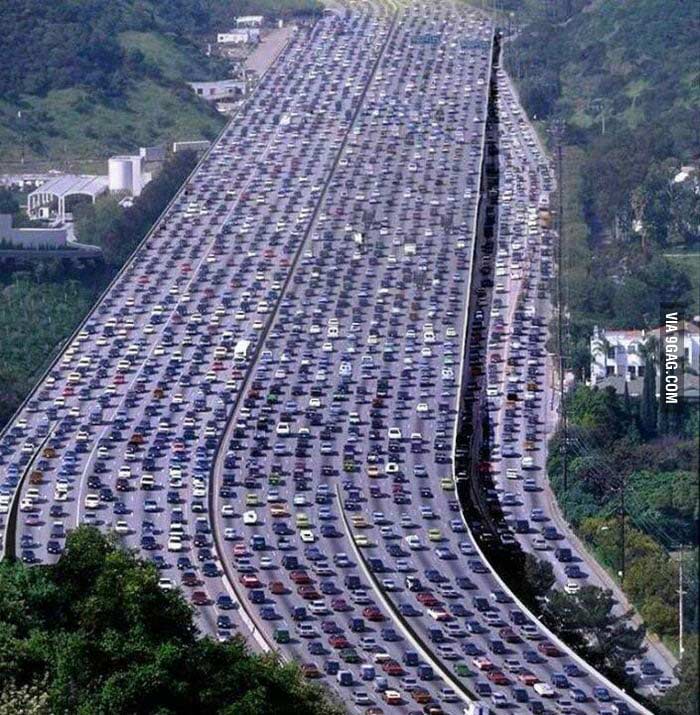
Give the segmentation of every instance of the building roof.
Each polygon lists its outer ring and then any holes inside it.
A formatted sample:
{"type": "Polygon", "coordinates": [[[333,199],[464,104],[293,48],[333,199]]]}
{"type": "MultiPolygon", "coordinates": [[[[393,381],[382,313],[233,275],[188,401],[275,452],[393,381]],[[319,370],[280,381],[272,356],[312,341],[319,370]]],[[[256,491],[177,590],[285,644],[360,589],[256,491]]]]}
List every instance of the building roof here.
{"type": "Polygon", "coordinates": [[[61,197],[77,194],[88,195],[94,197],[99,195],[107,190],[108,186],[108,177],[104,176],[86,175],[78,175],[66,174],[49,179],[30,194],[50,194],[61,197]]]}

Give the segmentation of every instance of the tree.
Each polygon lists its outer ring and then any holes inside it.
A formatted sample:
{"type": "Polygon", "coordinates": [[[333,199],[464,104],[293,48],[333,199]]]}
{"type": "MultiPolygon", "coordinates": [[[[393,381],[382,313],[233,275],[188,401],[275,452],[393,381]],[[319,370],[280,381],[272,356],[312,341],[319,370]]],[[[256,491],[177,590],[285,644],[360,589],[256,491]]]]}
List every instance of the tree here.
{"type": "Polygon", "coordinates": [[[698,687],[700,680],[700,674],[698,670],[698,635],[688,638],[683,659],[680,664],[679,683],[669,691],[660,701],[662,715],[696,715],[700,710],[700,703],[698,687]]]}
{"type": "Polygon", "coordinates": [[[557,590],[551,593],[543,609],[543,622],[556,632],[588,662],[603,673],[620,682],[625,681],[625,666],[629,660],[640,657],[644,653],[643,643],[645,632],[644,626],[636,628],[629,623],[630,613],[616,615],[612,612],[616,602],[611,591],[588,585],[583,587],[577,594],[571,595],[557,590]]]}
{"type": "Polygon", "coordinates": [[[163,591],[158,584],[159,574],[153,565],[141,561],[93,528],[81,527],[68,536],[65,552],[57,565],[31,569],[19,563],[0,563],[0,715],[16,713],[4,706],[11,700],[20,697],[29,704],[23,711],[42,715],[46,712],[58,713],[131,715],[209,713],[224,715],[339,715],[341,709],[302,677],[295,664],[281,665],[275,656],[252,655],[241,638],[223,644],[201,637],[193,620],[193,610],[178,591],[163,591]]]}
{"type": "Polygon", "coordinates": [[[555,582],[555,577],[553,568],[551,562],[538,558],[532,554],[527,553],[525,557],[523,573],[529,589],[536,597],[544,597],[551,589],[555,582]]]}
{"type": "Polygon", "coordinates": [[[0,214],[8,214],[13,215],[19,212],[20,207],[18,202],[14,196],[11,190],[5,187],[0,187],[0,214]]]}

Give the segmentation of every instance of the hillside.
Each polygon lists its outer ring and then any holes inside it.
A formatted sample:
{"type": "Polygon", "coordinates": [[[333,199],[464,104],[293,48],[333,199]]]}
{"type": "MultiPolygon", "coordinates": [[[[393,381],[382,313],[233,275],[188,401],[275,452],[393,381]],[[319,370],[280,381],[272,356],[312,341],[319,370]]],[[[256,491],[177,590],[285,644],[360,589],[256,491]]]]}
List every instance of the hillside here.
{"type": "Polygon", "coordinates": [[[678,301],[690,315],[698,312],[698,273],[696,269],[700,247],[700,205],[697,179],[673,182],[682,167],[700,162],[700,61],[697,50],[700,39],[700,20],[683,0],[640,0],[631,3],[614,0],[570,0],[554,3],[537,0],[504,0],[503,26],[510,20],[515,36],[505,52],[506,65],[517,86],[524,105],[545,135],[551,119],[560,118],[567,122],[564,140],[565,216],[564,270],[566,302],[571,314],[571,366],[579,373],[587,369],[587,339],[594,324],[624,328],[650,327],[657,322],[660,302],[678,301]],[[678,254],[695,256],[692,260],[679,261],[678,254]]]}
{"type": "Polygon", "coordinates": [[[0,154],[5,162],[18,161],[23,153],[27,161],[79,159],[102,157],[146,143],[175,139],[213,138],[226,120],[207,104],[192,94],[184,81],[226,77],[227,67],[221,60],[206,57],[200,49],[206,36],[228,23],[238,13],[277,9],[281,14],[314,9],[314,0],[231,0],[58,0],[49,4],[38,0],[9,0],[0,4],[0,23],[4,29],[3,48],[12,61],[0,64],[0,154]]]}

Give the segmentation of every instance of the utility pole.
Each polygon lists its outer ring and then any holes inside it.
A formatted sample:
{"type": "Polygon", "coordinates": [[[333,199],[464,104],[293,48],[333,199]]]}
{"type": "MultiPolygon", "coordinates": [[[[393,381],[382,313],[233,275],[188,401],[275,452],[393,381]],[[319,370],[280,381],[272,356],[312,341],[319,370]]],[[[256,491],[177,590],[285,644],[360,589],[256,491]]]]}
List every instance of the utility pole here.
{"type": "Polygon", "coordinates": [[[618,574],[620,578],[620,583],[624,588],[624,584],[626,565],[626,537],[625,528],[626,512],[625,505],[626,477],[623,472],[620,490],[620,568],[618,574]]]}
{"type": "Polygon", "coordinates": [[[679,566],[679,654],[681,659],[684,653],[683,632],[683,598],[684,594],[683,585],[683,546],[681,545],[680,561],[679,566]]]}
{"type": "Polygon", "coordinates": [[[563,457],[562,464],[564,493],[568,491],[568,423],[564,389],[564,332],[563,325],[564,311],[563,278],[564,205],[563,200],[563,138],[565,130],[564,120],[554,119],[551,124],[549,131],[555,143],[557,166],[557,196],[558,200],[557,223],[557,323],[558,363],[561,422],[563,436],[563,457]]]}

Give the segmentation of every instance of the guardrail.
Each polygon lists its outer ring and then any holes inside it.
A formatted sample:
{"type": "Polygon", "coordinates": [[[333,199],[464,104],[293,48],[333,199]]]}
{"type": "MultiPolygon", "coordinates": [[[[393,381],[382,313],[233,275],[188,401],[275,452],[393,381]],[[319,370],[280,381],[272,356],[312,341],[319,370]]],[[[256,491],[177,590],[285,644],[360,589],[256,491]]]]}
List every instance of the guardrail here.
{"type": "MultiPolygon", "coordinates": [[[[16,533],[18,510],[18,498],[13,498],[10,503],[2,541],[2,548],[0,552],[0,561],[4,559],[8,560],[12,560],[16,558],[16,533]],[[11,547],[8,556],[8,543],[11,547]]],[[[15,495],[20,493],[27,475],[32,468],[38,456],[52,436],[55,429],[55,422],[46,436],[40,443],[34,451],[22,474],[19,479],[15,491],[15,495]]]]}
{"type": "MultiPolygon", "coordinates": [[[[627,693],[597,671],[591,666],[556,635],[545,626],[541,622],[507,585],[486,557],[472,531],[460,503],[460,517],[471,538],[480,559],[489,566],[491,572],[499,587],[512,598],[514,603],[535,623],[542,633],[581,667],[584,671],[594,674],[598,680],[636,711],[645,715],[654,715],[650,711],[636,701],[627,693]]],[[[458,410],[455,418],[452,453],[453,459],[452,477],[456,490],[458,481],[455,469],[456,459],[458,428],[460,418],[464,371],[465,367],[464,363],[468,336],[468,327],[472,297],[472,280],[474,264],[473,262],[468,284],[467,303],[465,314],[463,340],[460,363],[460,382],[458,386],[458,410]]],[[[476,257],[478,216],[475,217],[473,259],[476,257]]],[[[482,178],[485,144],[482,144],[482,150],[480,172],[482,178]]],[[[489,88],[492,80],[491,64],[490,65],[487,84],[489,88]]],[[[484,140],[486,129],[486,121],[484,127],[484,140]]],[[[480,187],[479,202],[482,199],[480,187]]]]}

